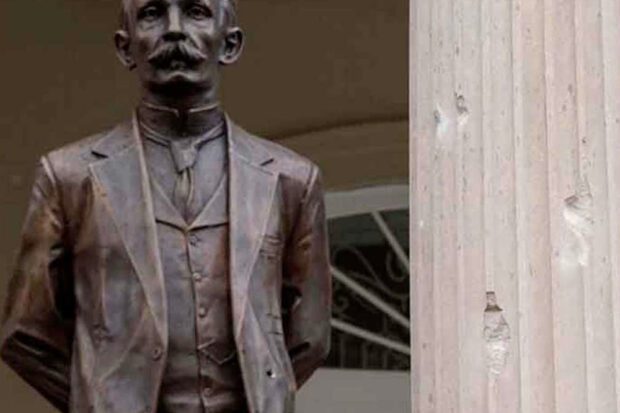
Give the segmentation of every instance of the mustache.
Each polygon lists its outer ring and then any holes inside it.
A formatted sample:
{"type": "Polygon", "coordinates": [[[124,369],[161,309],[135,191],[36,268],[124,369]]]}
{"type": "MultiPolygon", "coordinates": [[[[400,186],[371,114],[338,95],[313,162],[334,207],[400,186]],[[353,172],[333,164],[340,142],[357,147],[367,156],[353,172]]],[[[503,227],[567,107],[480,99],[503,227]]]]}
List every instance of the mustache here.
{"type": "Polygon", "coordinates": [[[164,43],[157,47],[147,58],[148,62],[159,66],[164,65],[174,60],[180,60],[190,64],[193,64],[201,62],[207,59],[207,55],[192,45],[186,42],[177,42],[173,43],[164,43]]]}

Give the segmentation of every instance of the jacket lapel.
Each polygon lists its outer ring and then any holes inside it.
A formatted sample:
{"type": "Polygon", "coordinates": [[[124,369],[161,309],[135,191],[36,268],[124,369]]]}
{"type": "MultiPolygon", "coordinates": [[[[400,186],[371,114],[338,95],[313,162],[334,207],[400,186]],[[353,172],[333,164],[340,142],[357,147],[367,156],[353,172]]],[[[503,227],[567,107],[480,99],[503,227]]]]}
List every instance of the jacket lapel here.
{"type": "Polygon", "coordinates": [[[235,337],[239,338],[246,313],[252,309],[248,307],[248,300],[252,297],[248,290],[253,267],[258,255],[261,242],[274,201],[278,179],[278,174],[264,167],[274,159],[263,149],[254,143],[251,137],[227,118],[227,124],[229,140],[230,182],[230,253],[231,291],[233,306],[235,337]]]}
{"type": "MultiPolygon", "coordinates": [[[[152,198],[143,150],[134,118],[133,125],[124,125],[103,139],[92,151],[106,158],[90,165],[91,173],[104,194],[106,204],[134,265],[163,342],[167,342],[168,332],[165,288],[157,239],[152,198]]],[[[230,257],[231,290],[235,336],[238,340],[248,309],[248,300],[251,296],[248,292],[249,283],[276,193],[278,174],[264,167],[274,159],[267,151],[253,141],[251,136],[226,118],[229,158],[230,257]]]]}
{"type": "Polygon", "coordinates": [[[132,261],[145,293],[146,299],[163,343],[167,343],[167,314],[163,274],[157,239],[151,192],[142,145],[139,138],[135,116],[131,125],[125,125],[102,140],[92,151],[106,158],[90,165],[91,173],[103,192],[104,201],[122,238],[125,247],[132,261]]]}

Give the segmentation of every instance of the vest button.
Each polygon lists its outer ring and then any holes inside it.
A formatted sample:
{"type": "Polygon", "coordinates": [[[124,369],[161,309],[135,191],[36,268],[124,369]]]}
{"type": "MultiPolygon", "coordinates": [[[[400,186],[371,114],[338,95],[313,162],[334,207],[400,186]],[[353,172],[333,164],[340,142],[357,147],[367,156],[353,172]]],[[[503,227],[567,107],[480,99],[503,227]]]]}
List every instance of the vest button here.
{"type": "Polygon", "coordinates": [[[190,235],[189,237],[189,241],[190,245],[194,246],[198,244],[199,242],[199,240],[197,236],[195,235],[190,235]]]}
{"type": "Polygon", "coordinates": [[[204,307],[200,307],[198,313],[199,317],[204,318],[206,316],[207,312],[205,308],[204,307]]]}
{"type": "Polygon", "coordinates": [[[202,274],[201,274],[197,272],[196,272],[192,274],[193,279],[197,282],[200,282],[202,279],[202,274]]]}
{"type": "Polygon", "coordinates": [[[152,358],[155,360],[160,360],[163,354],[163,351],[161,347],[157,347],[153,349],[152,354],[152,358]]]}

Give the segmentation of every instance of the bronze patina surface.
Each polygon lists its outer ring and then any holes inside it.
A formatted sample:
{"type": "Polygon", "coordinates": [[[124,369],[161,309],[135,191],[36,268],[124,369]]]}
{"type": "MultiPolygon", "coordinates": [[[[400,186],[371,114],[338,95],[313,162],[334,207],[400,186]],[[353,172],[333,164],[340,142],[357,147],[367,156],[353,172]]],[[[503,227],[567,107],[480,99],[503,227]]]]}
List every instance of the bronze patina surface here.
{"type": "Polygon", "coordinates": [[[62,412],[149,413],[209,412],[216,413],[293,413],[295,391],[310,377],[329,352],[331,291],[324,203],[320,172],[312,162],[274,143],[249,134],[234,123],[218,104],[221,67],[237,62],[245,39],[238,25],[234,0],[123,0],[121,27],[114,36],[119,58],[139,79],[141,99],[132,118],[113,128],[43,155],[37,170],[15,271],[12,277],[0,339],[1,358],[62,412]]]}

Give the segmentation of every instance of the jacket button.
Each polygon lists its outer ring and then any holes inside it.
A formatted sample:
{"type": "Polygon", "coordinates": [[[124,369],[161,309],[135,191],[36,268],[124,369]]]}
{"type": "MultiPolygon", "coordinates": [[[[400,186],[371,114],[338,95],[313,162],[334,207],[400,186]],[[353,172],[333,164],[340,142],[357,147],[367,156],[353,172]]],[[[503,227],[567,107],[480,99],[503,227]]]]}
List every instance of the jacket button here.
{"type": "Polygon", "coordinates": [[[160,360],[163,354],[163,351],[161,347],[157,347],[153,349],[152,354],[152,358],[155,360],[160,360]]]}

